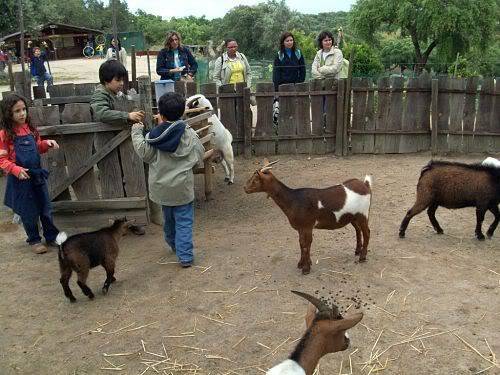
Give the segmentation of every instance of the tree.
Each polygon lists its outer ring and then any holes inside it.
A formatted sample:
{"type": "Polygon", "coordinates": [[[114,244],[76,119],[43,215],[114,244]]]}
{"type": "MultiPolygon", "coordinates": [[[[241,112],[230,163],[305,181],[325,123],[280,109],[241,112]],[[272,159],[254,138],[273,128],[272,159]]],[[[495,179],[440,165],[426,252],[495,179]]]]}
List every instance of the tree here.
{"type": "Polygon", "coordinates": [[[498,6],[494,0],[448,0],[444,2],[440,0],[360,0],[352,7],[350,19],[351,26],[368,42],[377,43],[377,31],[398,29],[403,36],[410,36],[414,49],[415,55],[416,71],[422,70],[425,66],[431,53],[437,46],[439,54],[453,60],[458,52],[464,53],[474,45],[485,47],[492,38],[495,23],[498,18],[498,6]]]}
{"type": "Polygon", "coordinates": [[[379,57],[374,48],[366,44],[362,44],[348,43],[346,47],[343,50],[344,58],[349,59],[352,50],[354,53],[354,60],[349,63],[353,63],[352,69],[354,77],[355,76],[371,77],[376,76],[383,71],[383,66],[381,62],[379,57]]]}
{"type": "Polygon", "coordinates": [[[412,42],[409,37],[403,38],[398,37],[394,38],[389,38],[381,42],[381,47],[380,51],[381,61],[385,67],[385,68],[390,69],[394,67],[399,66],[403,68],[415,61],[415,54],[412,42]]]}
{"type": "Polygon", "coordinates": [[[315,36],[311,34],[307,35],[301,30],[297,30],[295,29],[290,32],[294,35],[295,42],[300,49],[306,61],[312,61],[317,51],[315,36]]]}

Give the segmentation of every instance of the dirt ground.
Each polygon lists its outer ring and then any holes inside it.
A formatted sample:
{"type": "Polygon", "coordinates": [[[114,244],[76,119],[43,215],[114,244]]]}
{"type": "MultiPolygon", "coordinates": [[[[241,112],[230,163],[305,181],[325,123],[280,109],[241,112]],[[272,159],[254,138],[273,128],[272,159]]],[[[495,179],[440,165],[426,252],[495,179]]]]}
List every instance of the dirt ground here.
{"type": "MultiPolygon", "coordinates": [[[[64,60],[50,61],[50,66],[54,79],[54,84],[73,83],[99,82],[99,78],[98,74],[99,66],[106,60],[97,58],[97,57],[89,59],[81,57],[81,58],[64,60]]],[[[147,61],[147,56],[137,56],[136,62],[137,76],[148,74],[147,61]]],[[[156,56],[150,56],[151,77],[152,81],[158,80],[159,77],[156,73],[156,56]]],[[[0,85],[0,92],[6,91],[10,90],[9,85],[0,85]]],[[[12,66],[14,71],[21,71],[21,64],[16,64],[12,66]]],[[[131,59],[129,55],[127,62],[127,68],[131,73],[131,59]]],[[[32,82],[32,85],[36,85],[36,82],[32,82]]]]}
{"type": "MultiPolygon", "coordinates": [[[[370,223],[372,233],[367,262],[359,264],[354,257],[355,235],[351,226],[333,232],[315,230],[312,252],[312,273],[304,277],[296,267],[299,258],[298,237],[279,208],[262,194],[245,195],[243,183],[256,167],[257,159],[236,158],[236,180],[233,186],[224,185],[222,172],[218,168],[213,201],[197,201],[194,232],[196,252],[195,268],[180,269],[173,253],[166,249],[160,227],[150,224],[144,237],[128,236],[122,242],[115,283],[105,297],[99,292],[106,275],[101,267],[91,271],[88,283],[97,295],[91,302],[82,294],[73,276],[70,284],[78,302],[70,305],[60,286],[56,251],[36,256],[26,248],[23,229],[9,223],[10,214],[3,208],[0,240],[1,273],[0,306],[0,374],[156,374],[155,370],[163,374],[258,374],[287,357],[304,330],[305,301],[289,292],[295,289],[327,297],[336,295],[343,309],[348,309],[353,297],[362,299],[362,309],[351,307],[348,312],[362,310],[365,314],[361,324],[350,330],[352,346],[345,352],[330,354],[322,358],[317,374],[499,374],[500,367],[491,367],[500,351],[500,292],[499,232],[490,240],[479,242],[474,237],[475,214],[473,209],[438,210],[437,217],[445,231],[444,235],[435,235],[425,213],[418,216],[410,223],[406,239],[398,239],[398,227],[407,209],[413,204],[419,169],[430,159],[428,154],[401,156],[355,156],[346,158],[294,156],[281,156],[274,173],[291,187],[323,187],[370,173],[375,178],[370,223]]],[[[482,161],[482,155],[459,158],[466,161],[482,161]]],[[[485,231],[493,218],[489,212],[485,221],[485,231]]]]}

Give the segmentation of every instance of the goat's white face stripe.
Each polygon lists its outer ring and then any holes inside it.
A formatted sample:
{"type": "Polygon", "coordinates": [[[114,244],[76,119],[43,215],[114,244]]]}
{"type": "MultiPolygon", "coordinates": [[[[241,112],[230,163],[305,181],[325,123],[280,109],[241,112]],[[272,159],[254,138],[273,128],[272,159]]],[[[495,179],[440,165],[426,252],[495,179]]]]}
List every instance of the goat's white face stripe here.
{"type": "Polygon", "coordinates": [[[324,207],[321,201],[318,201],[318,209],[320,209],[324,208],[324,207]]]}
{"type": "Polygon", "coordinates": [[[369,211],[370,205],[370,194],[361,195],[353,191],[342,185],[345,191],[346,195],[346,200],[343,207],[338,211],[332,211],[335,216],[337,221],[345,214],[350,214],[354,215],[359,213],[363,215],[368,218],[369,211]]]}

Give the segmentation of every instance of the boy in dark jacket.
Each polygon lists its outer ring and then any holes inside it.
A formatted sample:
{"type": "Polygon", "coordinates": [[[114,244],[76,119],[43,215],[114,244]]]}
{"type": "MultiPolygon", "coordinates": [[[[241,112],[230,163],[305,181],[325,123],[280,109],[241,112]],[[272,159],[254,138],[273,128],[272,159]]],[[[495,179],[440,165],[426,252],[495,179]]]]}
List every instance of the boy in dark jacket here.
{"type": "MultiPolygon", "coordinates": [[[[93,92],[90,103],[95,121],[111,124],[116,124],[126,126],[135,123],[142,122],[144,118],[144,111],[138,111],[130,112],[115,110],[116,101],[118,96],[122,95],[124,80],[128,74],[127,70],[121,63],[116,60],[110,60],[103,63],[99,69],[99,77],[101,85],[93,92]]],[[[143,226],[131,226],[132,232],[138,235],[143,235],[145,231],[143,226]]]]}
{"type": "MultiPolygon", "coordinates": [[[[40,47],[34,47],[32,51],[31,62],[30,67],[30,71],[32,75],[36,80],[38,86],[44,86],[44,82],[47,81],[47,87],[52,86],[53,84],[53,77],[47,71],[45,67],[45,62],[48,61],[47,55],[46,51],[42,52],[40,47]]],[[[28,40],[28,47],[31,48],[32,42],[28,40]]]]}

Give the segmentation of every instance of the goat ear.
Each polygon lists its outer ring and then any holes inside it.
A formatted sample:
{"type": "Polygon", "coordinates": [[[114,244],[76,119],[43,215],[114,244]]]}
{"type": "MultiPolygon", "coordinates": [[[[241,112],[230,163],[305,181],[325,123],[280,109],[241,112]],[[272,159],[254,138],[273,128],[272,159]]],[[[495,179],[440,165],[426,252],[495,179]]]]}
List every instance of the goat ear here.
{"type": "Polygon", "coordinates": [[[316,316],[317,309],[316,308],[312,303],[309,303],[308,306],[305,317],[305,321],[307,329],[308,329],[311,327],[314,320],[316,316]]]}
{"type": "Polygon", "coordinates": [[[339,331],[346,330],[347,330],[353,327],[361,321],[363,317],[363,313],[357,313],[355,314],[349,315],[342,319],[333,321],[339,331]]]}

